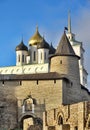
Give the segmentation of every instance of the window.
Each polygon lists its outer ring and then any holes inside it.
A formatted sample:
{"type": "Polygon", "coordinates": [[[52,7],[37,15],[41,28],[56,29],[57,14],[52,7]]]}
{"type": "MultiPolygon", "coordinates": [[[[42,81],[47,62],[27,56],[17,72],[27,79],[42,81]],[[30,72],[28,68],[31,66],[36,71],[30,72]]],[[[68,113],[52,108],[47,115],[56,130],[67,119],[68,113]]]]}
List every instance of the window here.
{"type": "Polygon", "coordinates": [[[2,81],[2,86],[4,86],[4,81],[2,81]]]}
{"type": "Polygon", "coordinates": [[[63,125],[63,118],[60,116],[59,115],[58,121],[58,125],[63,125]]]}
{"type": "Polygon", "coordinates": [[[56,80],[54,80],[54,85],[56,82],[56,80]]]}
{"type": "Polygon", "coordinates": [[[30,98],[26,100],[25,103],[25,110],[28,111],[32,111],[32,108],[33,100],[30,98]]]}
{"type": "Polygon", "coordinates": [[[62,60],[60,60],[60,64],[62,64],[62,60]]]}
{"type": "Polygon", "coordinates": [[[44,57],[45,59],[46,61],[46,51],[44,57]]]}
{"type": "Polygon", "coordinates": [[[18,55],[18,62],[20,62],[20,55],[18,55]]]}
{"type": "Polygon", "coordinates": [[[34,55],[33,60],[36,61],[36,52],[34,50],[34,55]]]}
{"type": "Polygon", "coordinates": [[[42,51],[41,53],[41,61],[42,59],[42,51]]]}
{"type": "Polygon", "coordinates": [[[22,62],[24,62],[24,55],[22,55],[22,62]]]}
{"type": "Polygon", "coordinates": [[[19,81],[19,85],[22,85],[22,81],[19,81]]]}
{"type": "Polygon", "coordinates": [[[78,127],[76,125],[75,130],[78,130],[78,127]]]}
{"type": "Polygon", "coordinates": [[[37,81],[37,86],[38,84],[38,79],[37,81]]]}
{"type": "Polygon", "coordinates": [[[90,128],[90,120],[88,123],[88,128],[90,128]]]}
{"type": "Polygon", "coordinates": [[[73,82],[71,82],[71,86],[73,86],[73,82]]]}

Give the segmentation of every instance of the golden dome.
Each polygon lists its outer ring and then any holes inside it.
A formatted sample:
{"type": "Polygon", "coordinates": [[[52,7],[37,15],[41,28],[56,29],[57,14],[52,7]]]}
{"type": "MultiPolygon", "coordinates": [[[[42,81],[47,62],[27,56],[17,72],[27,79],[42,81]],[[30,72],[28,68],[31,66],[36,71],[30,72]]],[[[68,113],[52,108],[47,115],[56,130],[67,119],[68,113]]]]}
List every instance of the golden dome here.
{"type": "Polygon", "coordinates": [[[43,39],[38,30],[38,27],[36,27],[36,31],[34,35],[30,38],[29,43],[29,45],[34,45],[38,43],[41,43],[43,39]]]}

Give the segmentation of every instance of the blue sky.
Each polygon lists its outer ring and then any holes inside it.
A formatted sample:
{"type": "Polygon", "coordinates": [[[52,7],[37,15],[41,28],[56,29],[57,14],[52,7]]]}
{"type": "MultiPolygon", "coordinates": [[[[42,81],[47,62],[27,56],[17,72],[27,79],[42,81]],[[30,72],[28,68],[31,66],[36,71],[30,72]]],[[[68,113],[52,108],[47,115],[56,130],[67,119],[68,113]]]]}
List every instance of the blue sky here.
{"type": "MultiPolygon", "coordinates": [[[[85,56],[85,64],[89,73],[90,73],[90,69],[89,65],[90,61],[89,55],[90,55],[89,49],[90,51],[90,0],[0,0],[0,66],[4,66],[15,65],[15,60],[16,62],[15,55],[15,47],[19,44],[21,40],[23,35],[24,42],[27,46],[28,45],[28,41],[30,37],[34,34],[36,26],[38,25],[41,35],[44,35],[45,39],[50,43],[52,42],[55,47],[56,47],[63,33],[64,27],[67,26],[67,21],[68,13],[69,9],[71,11],[72,25],[72,31],[75,33],[78,40],[83,41],[84,47],[86,51],[85,56]]],[[[90,83],[90,79],[89,77],[89,81],[90,83]]]]}

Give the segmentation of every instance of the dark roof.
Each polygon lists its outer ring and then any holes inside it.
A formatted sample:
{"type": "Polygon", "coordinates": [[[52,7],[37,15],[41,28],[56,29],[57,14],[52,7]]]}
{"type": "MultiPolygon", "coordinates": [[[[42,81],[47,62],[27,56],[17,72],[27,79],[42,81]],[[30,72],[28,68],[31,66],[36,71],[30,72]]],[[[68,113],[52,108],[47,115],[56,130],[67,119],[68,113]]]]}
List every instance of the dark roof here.
{"type": "Polygon", "coordinates": [[[11,81],[24,80],[49,80],[60,79],[64,79],[68,81],[69,81],[69,80],[66,75],[63,74],[61,75],[55,72],[51,72],[49,73],[45,73],[31,74],[24,74],[18,75],[12,74],[4,75],[0,75],[0,81],[11,81]]]}
{"type": "Polygon", "coordinates": [[[55,55],[70,55],[75,56],[75,53],[66,35],[65,30],[64,33],[60,41],[56,50],[55,55]]]}
{"type": "Polygon", "coordinates": [[[49,54],[55,54],[56,49],[53,47],[52,42],[49,49],[49,54]]]}
{"type": "Polygon", "coordinates": [[[15,51],[16,49],[16,51],[23,50],[28,51],[28,50],[27,46],[24,45],[23,40],[22,40],[20,44],[17,46],[16,47],[15,51]]]}
{"type": "Polygon", "coordinates": [[[49,49],[49,45],[45,40],[43,37],[41,44],[40,42],[37,46],[38,49],[42,48],[49,49]]]}
{"type": "Polygon", "coordinates": [[[85,86],[81,85],[81,89],[85,90],[85,92],[86,90],[89,95],[90,95],[90,93],[89,88],[88,90],[85,86]]]}

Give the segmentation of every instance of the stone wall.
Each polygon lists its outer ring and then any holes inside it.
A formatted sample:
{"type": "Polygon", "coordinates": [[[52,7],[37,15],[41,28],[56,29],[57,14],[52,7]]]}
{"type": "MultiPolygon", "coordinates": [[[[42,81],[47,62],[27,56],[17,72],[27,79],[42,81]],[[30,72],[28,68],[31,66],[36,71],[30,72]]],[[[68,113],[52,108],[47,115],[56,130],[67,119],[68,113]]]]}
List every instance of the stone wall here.
{"type": "MultiPolygon", "coordinates": [[[[63,79],[58,79],[60,80],[33,80],[27,81],[29,80],[21,81],[21,84],[20,81],[1,81],[0,84],[0,107],[1,115],[0,119],[1,127],[10,128],[16,128],[21,119],[25,117],[24,116],[28,115],[29,118],[35,116],[33,117],[38,117],[42,119],[43,119],[43,113],[44,111],[48,111],[47,114],[48,115],[47,122],[45,119],[45,127],[47,127],[46,123],[47,124],[49,125],[56,124],[57,122],[57,116],[59,116],[61,114],[62,117],[66,117],[62,120],[66,123],[68,120],[68,124],[75,125],[73,126],[78,125],[80,128],[76,119],[79,118],[81,118],[77,120],[82,120],[81,125],[83,122],[82,118],[84,118],[83,114],[82,113],[84,109],[84,108],[83,104],[80,103],[76,104],[63,106],[62,104],[70,104],[81,101],[80,100],[79,96],[79,93],[82,94],[81,92],[82,90],[78,91],[80,90],[76,88],[73,87],[75,86],[71,86],[71,82],[70,82],[67,80],[63,79]],[[28,96],[31,96],[33,100],[34,99],[36,103],[34,105],[34,111],[28,112],[23,113],[23,109],[22,108],[24,100],[27,99],[28,96]],[[75,118],[75,122],[73,121],[75,118]],[[54,109],[57,108],[59,109],[54,109]],[[13,123],[8,123],[11,122],[13,123]],[[3,109],[3,113],[2,111],[3,109]]],[[[58,128],[57,129],[60,127],[58,126],[57,125],[58,128]]],[[[87,96],[87,94],[84,95],[87,96]]],[[[89,101],[89,96],[88,99],[89,101]]]]}
{"type": "MultiPolygon", "coordinates": [[[[87,122],[87,118],[86,118],[85,114],[87,111],[87,107],[85,107],[85,104],[89,103],[87,102],[81,102],[76,104],[70,105],[64,105],[66,106],[60,105],[58,108],[47,111],[44,114],[44,119],[46,123],[44,125],[44,130],[48,130],[51,125],[54,129],[55,126],[55,129],[53,130],[57,129],[58,130],[60,129],[65,130],[65,128],[68,128],[68,130],[75,130],[76,126],[78,129],[79,130],[86,130],[86,127],[87,129],[88,130],[90,129],[90,128],[87,127],[86,126],[87,122]],[[60,125],[59,119],[61,119],[58,117],[62,117],[63,123],[62,121],[60,125]]],[[[89,113],[88,116],[89,118],[89,113]]]]}
{"type": "Polygon", "coordinates": [[[17,111],[18,109],[16,96],[15,98],[14,93],[14,86],[11,90],[11,87],[6,86],[8,87],[0,86],[0,130],[2,127],[2,129],[6,128],[9,129],[7,128],[11,129],[16,128],[18,124],[17,125],[18,118],[17,114],[18,115],[17,111]]]}

